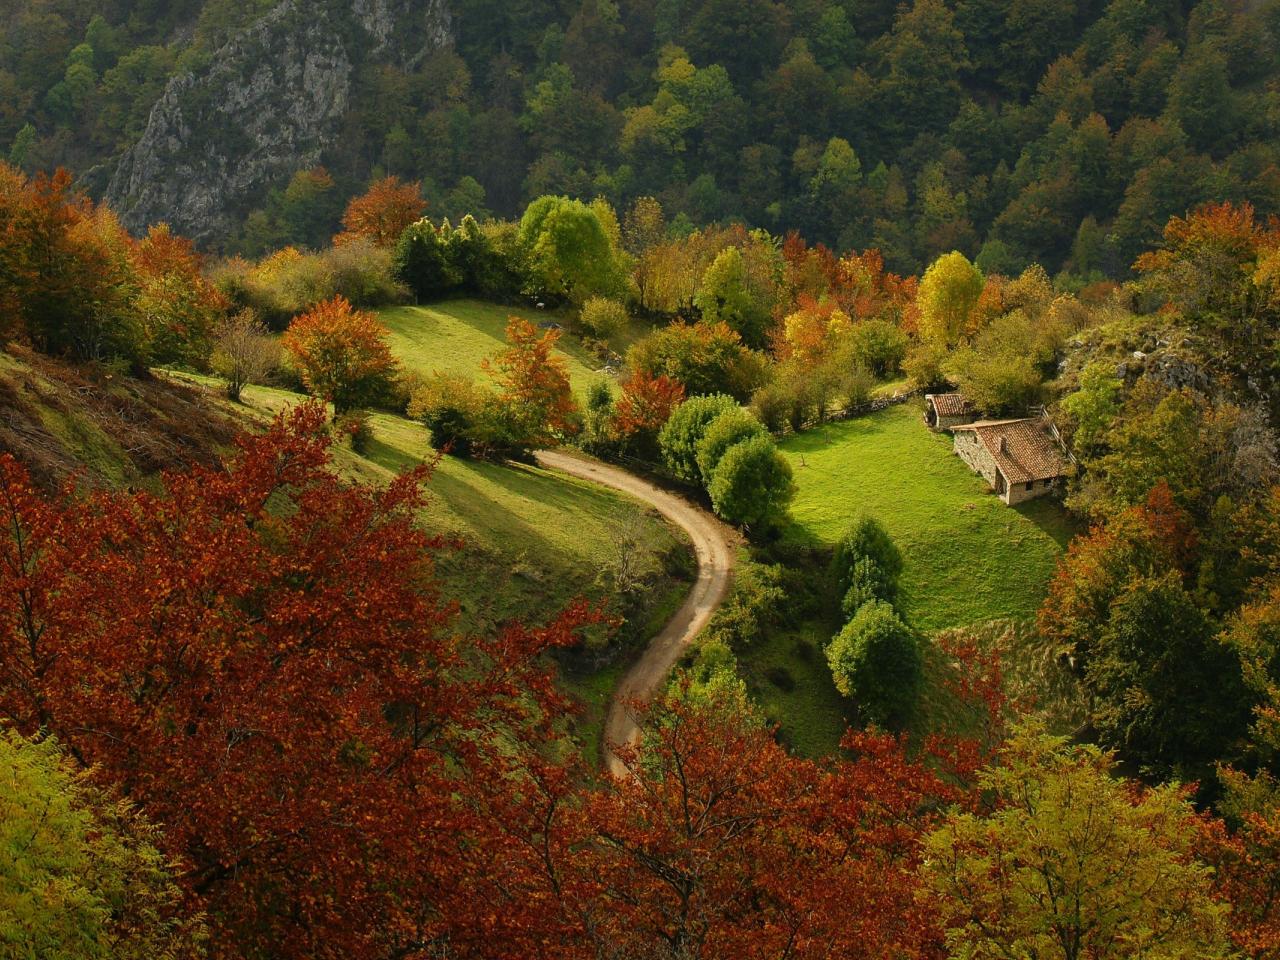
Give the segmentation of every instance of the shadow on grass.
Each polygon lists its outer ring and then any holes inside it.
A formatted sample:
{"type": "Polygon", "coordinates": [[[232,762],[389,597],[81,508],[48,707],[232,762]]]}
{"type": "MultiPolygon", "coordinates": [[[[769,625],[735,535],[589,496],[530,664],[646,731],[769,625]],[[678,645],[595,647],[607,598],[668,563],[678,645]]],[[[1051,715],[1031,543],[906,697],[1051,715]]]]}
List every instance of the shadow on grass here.
{"type": "Polygon", "coordinates": [[[1078,520],[1054,497],[1045,497],[1025,502],[1010,508],[1032,523],[1064,550],[1074,537],[1087,531],[1086,525],[1078,520]]]}

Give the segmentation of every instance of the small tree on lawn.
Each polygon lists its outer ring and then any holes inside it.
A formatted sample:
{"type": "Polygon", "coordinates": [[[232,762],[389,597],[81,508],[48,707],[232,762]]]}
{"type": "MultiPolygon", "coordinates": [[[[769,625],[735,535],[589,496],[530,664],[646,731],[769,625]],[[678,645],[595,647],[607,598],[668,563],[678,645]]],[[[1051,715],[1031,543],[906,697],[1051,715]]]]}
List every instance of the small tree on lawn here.
{"type": "Polygon", "coordinates": [[[239,403],[244,386],[259,382],[278,365],[280,358],[280,345],[253,311],[246,309],[235,314],[223,321],[217,331],[214,348],[210,361],[212,370],[226,381],[226,392],[229,399],[239,403]]]}
{"type": "Polygon", "coordinates": [[[714,510],[718,515],[732,523],[753,527],[765,526],[782,516],[795,492],[791,466],[778,452],[771,437],[760,435],[733,445],[721,458],[709,483],[708,490],[714,510]]]}
{"type": "Polygon", "coordinates": [[[827,649],[827,656],[837,690],[855,701],[866,718],[884,726],[899,722],[908,715],[914,703],[922,672],[921,656],[916,636],[898,616],[891,605],[882,601],[872,600],[861,607],[850,622],[834,637],[827,649]]]}
{"type": "Polygon", "coordinates": [[[532,324],[518,317],[510,317],[506,332],[508,347],[494,358],[483,361],[483,368],[495,382],[499,390],[498,405],[516,443],[531,446],[558,445],[580,429],[580,412],[572,392],[566,362],[553,351],[561,333],[553,328],[540,335],[532,324]]]}
{"type": "Polygon", "coordinates": [[[372,313],[353,309],[349,301],[339,295],[321,303],[293,320],[283,338],[283,343],[297,364],[307,390],[333,404],[335,418],[348,411],[375,401],[386,393],[396,369],[396,362],[387,344],[385,328],[372,313]]]}
{"type": "Polygon", "coordinates": [[[855,519],[837,544],[832,564],[832,574],[835,580],[838,593],[843,596],[855,582],[855,568],[859,561],[867,558],[874,563],[888,583],[895,583],[903,568],[903,562],[900,552],[882,525],[873,517],[864,514],[855,519]]]}

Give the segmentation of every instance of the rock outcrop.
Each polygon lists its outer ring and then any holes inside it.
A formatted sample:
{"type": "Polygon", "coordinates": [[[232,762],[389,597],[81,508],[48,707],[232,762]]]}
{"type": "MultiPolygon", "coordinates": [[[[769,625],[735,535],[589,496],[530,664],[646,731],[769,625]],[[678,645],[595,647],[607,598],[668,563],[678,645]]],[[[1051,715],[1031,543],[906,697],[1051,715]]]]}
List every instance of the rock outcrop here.
{"type": "Polygon", "coordinates": [[[300,169],[316,164],[338,136],[351,101],[356,68],[371,61],[411,69],[425,57],[453,42],[447,0],[353,0],[349,4],[324,0],[284,0],[215,53],[204,67],[173,77],[153,110],[140,141],[120,158],[105,193],[126,226],[137,233],[162,220],[201,243],[212,244],[225,237],[265,191],[300,169]]]}

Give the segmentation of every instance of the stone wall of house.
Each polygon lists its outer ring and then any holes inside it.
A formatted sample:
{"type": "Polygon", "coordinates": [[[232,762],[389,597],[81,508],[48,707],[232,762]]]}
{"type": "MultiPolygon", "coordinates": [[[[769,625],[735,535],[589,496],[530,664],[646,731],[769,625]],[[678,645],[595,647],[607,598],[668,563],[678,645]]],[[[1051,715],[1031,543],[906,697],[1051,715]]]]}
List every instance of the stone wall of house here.
{"type": "Polygon", "coordinates": [[[955,415],[953,416],[938,416],[936,429],[940,431],[949,430],[956,426],[973,422],[974,418],[972,415],[955,415]]]}
{"type": "Polygon", "coordinates": [[[962,431],[954,433],[954,452],[977,473],[984,477],[993,490],[997,488],[998,480],[998,469],[994,461],[974,431],[962,431]]]}
{"type": "Polygon", "coordinates": [[[1039,480],[1034,482],[1032,490],[1026,490],[1026,483],[1018,483],[1010,484],[1007,493],[1002,499],[1011,506],[1052,493],[1056,483],[1052,480],[1047,481],[1039,480]]]}

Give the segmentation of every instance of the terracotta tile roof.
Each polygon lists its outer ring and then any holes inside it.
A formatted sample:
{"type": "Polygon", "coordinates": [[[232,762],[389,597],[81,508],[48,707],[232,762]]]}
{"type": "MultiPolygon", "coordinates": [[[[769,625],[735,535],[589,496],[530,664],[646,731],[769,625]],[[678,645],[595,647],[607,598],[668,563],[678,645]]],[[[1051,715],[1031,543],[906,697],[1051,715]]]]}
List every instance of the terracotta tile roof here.
{"type": "Polygon", "coordinates": [[[993,421],[981,421],[956,427],[955,431],[974,431],[992,457],[1009,483],[1023,483],[1059,477],[1067,471],[1068,461],[1060,446],[1040,419],[1024,419],[993,421]]]}
{"type": "Polygon", "coordinates": [[[931,394],[926,396],[926,400],[932,403],[938,416],[944,417],[967,416],[973,413],[973,406],[961,393],[948,393],[946,394],[931,394]]]}

